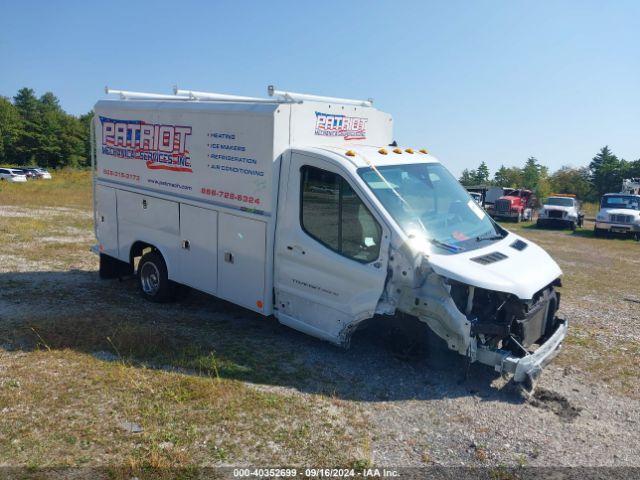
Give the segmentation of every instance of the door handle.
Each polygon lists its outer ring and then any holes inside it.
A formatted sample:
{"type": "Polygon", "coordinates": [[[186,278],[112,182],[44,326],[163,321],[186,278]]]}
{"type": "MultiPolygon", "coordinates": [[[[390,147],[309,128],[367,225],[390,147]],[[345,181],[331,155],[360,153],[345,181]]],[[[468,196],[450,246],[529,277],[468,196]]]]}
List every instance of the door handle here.
{"type": "Polygon", "coordinates": [[[190,244],[189,240],[183,240],[181,245],[183,249],[188,250],[190,250],[190,244]]]}
{"type": "Polygon", "coordinates": [[[289,245],[285,248],[290,251],[293,251],[301,253],[302,255],[306,255],[306,254],[305,250],[301,249],[303,248],[297,245],[289,245]]]}

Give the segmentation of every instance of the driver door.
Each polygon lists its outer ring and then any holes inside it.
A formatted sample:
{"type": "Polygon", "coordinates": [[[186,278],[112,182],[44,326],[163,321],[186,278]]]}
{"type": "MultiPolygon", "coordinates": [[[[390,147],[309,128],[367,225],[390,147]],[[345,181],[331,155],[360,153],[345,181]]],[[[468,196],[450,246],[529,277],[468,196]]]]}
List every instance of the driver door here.
{"type": "Polygon", "coordinates": [[[343,345],[348,339],[350,331],[348,326],[373,316],[386,282],[389,244],[389,231],[359,189],[340,166],[321,157],[292,153],[284,162],[281,180],[283,187],[280,192],[275,254],[275,310],[280,322],[307,333],[343,345]]]}

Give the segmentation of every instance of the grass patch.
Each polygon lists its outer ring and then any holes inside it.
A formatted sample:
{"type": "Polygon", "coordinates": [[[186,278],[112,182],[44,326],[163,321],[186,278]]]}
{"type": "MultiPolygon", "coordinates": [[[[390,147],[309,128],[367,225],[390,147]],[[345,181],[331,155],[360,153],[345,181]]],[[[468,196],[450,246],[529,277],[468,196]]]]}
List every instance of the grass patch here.
{"type": "Polygon", "coordinates": [[[52,180],[31,180],[25,183],[18,183],[0,182],[0,205],[11,205],[37,207],[44,206],[81,208],[88,209],[92,208],[92,197],[91,174],[90,170],[63,169],[52,171],[52,180]]]}
{"type": "MultiPolygon", "coordinates": [[[[316,397],[306,399],[299,396],[261,392],[238,381],[185,375],[130,366],[122,362],[106,363],[72,350],[39,350],[26,354],[16,355],[2,354],[3,364],[8,367],[0,375],[0,408],[3,412],[0,422],[0,456],[4,465],[29,465],[35,468],[89,464],[123,467],[131,476],[149,469],[218,465],[235,462],[310,465],[347,464],[359,460],[365,454],[360,434],[345,424],[342,411],[330,400],[316,397]],[[126,427],[134,423],[141,431],[134,433],[126,427]]],[[[358,424],[359,412],[350,411],[349,424],[358,424]]]]}

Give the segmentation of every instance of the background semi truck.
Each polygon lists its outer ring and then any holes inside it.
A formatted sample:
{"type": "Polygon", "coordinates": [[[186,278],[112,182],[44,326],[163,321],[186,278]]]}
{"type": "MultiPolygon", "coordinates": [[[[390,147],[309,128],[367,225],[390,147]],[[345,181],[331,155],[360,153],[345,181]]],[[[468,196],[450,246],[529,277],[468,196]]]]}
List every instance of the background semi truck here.
{"type": "Polygon", "coordinates": [[[374,317],[394,323],[407,315],[425,324],[455,352],[513,375],[516,382],[534,378],[557,352],[566,334],[567,323],[557,317],[561,269],[539,246],[501,228],[473,200],[449,172],[426,149],[395,147],[392,116],[374,108],[371,102],[282,92],[269,88],[270,98],[253,98],[180,90],[171,96],[117,91],[121,99],[98,101],[93,126],[95,146],[95,220],[101,275],[106,278],[136,273],[141,294],[152,301],[170,301],[184,285],[208,293],[265,315],[274,315],[281,323],[338,345],[347,346],[354,331],[374,317]]]}

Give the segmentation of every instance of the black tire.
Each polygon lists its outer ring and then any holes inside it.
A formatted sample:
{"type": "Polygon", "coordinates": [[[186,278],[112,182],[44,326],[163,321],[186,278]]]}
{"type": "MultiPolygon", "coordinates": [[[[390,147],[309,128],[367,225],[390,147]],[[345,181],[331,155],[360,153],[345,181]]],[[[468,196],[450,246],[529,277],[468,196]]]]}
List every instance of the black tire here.
{"type": "Polygon", "coordinates": [[[594,227],[594,236],[597,237],[601,237],[603,232],[602,231],[601,229],[594,227]]]}
{"type": "Polygon", "coordinates": [[[576,230],[576,222],[570,222],[570,227],[571,231],[575,232],[576,230]]]}
{"type": "Polygon", "coordinates": [[[158,303],[165,303],[174,300],[176,291],[175,284],[168,279],[168,272],[165,261],[160,253],[156,251],[152,251],[142,256],[138,266],[137,279],[138,277],[138,286],[140,293],[145,299],[158,303]]]}
{"type": "Polygon", "coordinates": [[[541,228],[542,226],[542,222],[538,219],[536,222],[536,226],[537,228],[541,228]]]}

